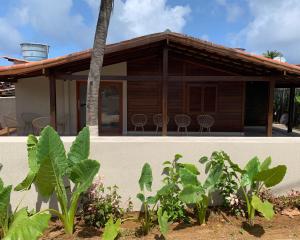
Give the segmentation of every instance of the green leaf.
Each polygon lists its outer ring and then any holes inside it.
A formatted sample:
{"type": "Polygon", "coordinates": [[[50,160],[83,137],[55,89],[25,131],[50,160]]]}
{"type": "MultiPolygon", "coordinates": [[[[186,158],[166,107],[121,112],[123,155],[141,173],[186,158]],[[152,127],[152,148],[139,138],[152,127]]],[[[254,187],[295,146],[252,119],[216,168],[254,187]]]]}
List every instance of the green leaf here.
{"type": "Polygon", "coordinates": [[[145,198],[144,194],[140,193],[138,193],[136,197],[142,202],[145,202],[145,198]]]}
{"type": "Polygon", "coordinates": [[[179,195],[179,199],[184,202],[188,204],[192,204],[200,202],[202,199],[202,194],[203,196],[205,192],[204,190],[201,186],[187,185],[186,185],[180,193],[179,195]]]}
{"type": "Polygon", "coordinates": [[[246,166],[244,170],[245,170],[245,172],[242,176],[241,183],[242,186],[245,186],[252,185],[254,180],[254,177],[258,174],[260,165],[259,160],[257,157],[255,157],[249,161],[246,166]]]}
{"type": "Polygon", "coordinates": [[[33,240],[38,239],[38,237],[42,236],[44,230],[47,229],[49,220],[50,220],[51,215],[46,213],[38,213],[33,215],[29,217],[26,208],[22,208],[13,216],[13,220],[5,237],[4,240],[23,240],[28,239],[33,240]]]}
{"type": "Polygon", "coordinates": [[[77,187],[76,192],[83,192],[87,190],[91,185],[95,176],[98,172],[100,167],[100,163],[95,160],[91,160],[87,159],[89,160],[84,160],[79,162],[73,166],[70,172],[70,179],[76,186],[77,187]]]}
{"type": "Polygon", "coordinates": [[[1,184],[0,201],[0,221],[5,221],[5,220],[7,217],[9,207],[10,203],[10,198],[12,187],[12,185],[6,186],[8,187],[3,187],[3,183],[1,179],[1,184]]]}
{"type": "Polygon", "coordinates": [[[65,174],[68,166],[68,163],[66,158],[64,146],[59,136],[51,126],[46,126],[42,131],[39,141],[37,145],[37,161],[40,166],[39,170],[36,177],[35,181],[38,191],[41,195],[46,197],[50,197],[54,190],[56,186],[62,182],[62,178],[65,174]]]}
{"type": "Polygon", "coordinates": [[[223,172],[223,168],[224,164],[218,164],[212,168],[205,182],[203,187],[206,189],[210,190],[214,188],[219,181],[220,178],[223,172]]]}
{"type": "Polygon", "coordinates": [[[152,183],[153,179],[152,175],[152,171],[151,166],[147,163],[145,163],[142,169],[142,172],[139,180],[139,184],[141,191],[143,191],[145,187],[148,191],[151,191],[152,183]]]}
{"type": "Polygon", "coordinates": [[[269,167],[272,161],[271,157],[270,156],[264,160],[260,166],[260,171],[266,170],[270,168],[269,167]]]}
{"type": "Polygon", "coordinates": [[[148,197],[147,198],[147,203],[153,205],[154,203],[155,205],[158,200],[156,196],[150,196],[148,197]]]}
{"type": "Polygon", "coordinates": [[[176,154],[174,158],[175,161],[177,161],[181,158],[184,157],[180,154],[176,154]]]}
{"type": "Polygon", "coordinates": [[[185,163],[181,165],[182,167],[188,170],[192,173],[196,175],[199,175],[200,173],[198,169],[194,164],[185,163]]]}
{"type": "Polygon", "coordinates": [[[264,182],[264,185],[269,188],[270,187],[272,187],[276,185],[282,181],[286,173],[287,169],[288,168],[284,165],[277,165],[279,166],[269,169],[259,172],[257,176],[256,175],[255,180],[264,182]]]}
{"type": "Polygon", "coordinates": [[[204,156],[200,158],[199,162],[202,164],[206,163],[208,161],[208,157],[206,156],[204,156]]]}
{"type": "Polygon", "coordinates": [[[163,162],[163,165],[171,165],[171,162],[170,161],[167,161],[163,162]]]}
{"type": "Polygon", "coordinates": [[[168,231],[169,226],[168,221],[169,217],[166,211],[163,212],[162,208],[160,207],[157,212],[159,226],[161,234],[166,238],[166,235],[168,231]]]}
{"type": "Polygon", "coordinates": [[[255,194],[252,198],[251,203],[252,207],[261,213],[265,218],[269,220],[273,218],[274,214],[273,206],[270,202],[266,201],[262,202],[259,197],[258,198],[255,194]]]}
{"type": "Polygon", "coordinates": [[[68,159],[70,166],[71,166],[81,161],[82,160],[88,159],[90,150],[90,135],[88,127],[84,127],[79,133],[72,145],[68,154],[68,159]]]}
{"type": "Polygon", "coordinates": [[[184,186],[187,185],[195,185],[195,186],[199,185],[199,182],[197,178],[197,175],[193,174],[192,172],[185,168],[181,168],[179,171],[180,178],[182,183],[184,186]]]}
{"type": "Polygon", "coordinates": [[[212,162],[210,161],[206,163],[205,168],[205,173],[206,175],[209,171],[212,165],[212,162]]]}
{"type": "Polygon", "coordinates": [[[121,224],[121,220],[119,219],[114,223],[113,217],[111,217],[107,222],[105,225],[104,234],[103,232],[102,239],[105,240],[115,240],[119,233],[121,224]]]}
{"type": "Polygon", "coordinates": [[[164,185],[161,189],[157,191],[157,195],[158,197],[162,196],[166,196],[170,194],[174,189],[175,185],[174,187],[174,184],[171,183],[169,184],[164,185]]]}
{"type": "Polygon", "coordinates": [[[38,141],[36,137],[32,135],[29,135],[27,141],[28,162],[29,166],[29,172],[26,177],[21,183],[16,186],[14,190],[16,191],[29,190],[34,180],[39,169],[39,164],[38,164],[36,156],[37,146],[38,141]]]}

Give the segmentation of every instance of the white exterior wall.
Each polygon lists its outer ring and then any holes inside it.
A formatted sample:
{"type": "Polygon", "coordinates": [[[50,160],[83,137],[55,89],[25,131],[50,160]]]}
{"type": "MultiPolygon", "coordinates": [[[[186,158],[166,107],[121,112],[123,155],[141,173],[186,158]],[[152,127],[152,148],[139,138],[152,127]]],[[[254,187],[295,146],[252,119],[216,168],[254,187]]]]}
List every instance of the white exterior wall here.
{"type": "MultiPolygon", "coordinates": [[[[135,196],[139,192],[138,181],[143,163],[148,162],[151,164],[153,172],[153,189],[154,191],[161,187],[161,181],[162,163],[167,160],[172,160],[175,154],[179,153],[183,155],[183,162],[189,162],[197,164],[200,168],[202,181],[205,178],[204,169],[198,162],[199,158],[204,155],[210,156],[213,151],[218,150],[223,150],[231,156],[231,159],[239,164],[243,167],[251,157],[257,156],[262,160],[269,156],[273,159],[272,166],[280,164],[286,164],[288,169],[286,176],[281,184],[275,187],[274,191],[281,194],[293,189],[300,189],[300,138],[267,138],[263,137],[259,138],[229,137],[96,137],[91,139],[91,151],[90,158],[98,160],[101,164],[100,173],[106,186],[115,184],[119,187],[119,191],[125,201],[131,196],[136,210],[141,206],[135,196]]],[[[4,165],[1,174],[5,184],[12,184],[15,186],[26,176],[28,169],[25,137],[4,137],[0,139],[0,163],[4,165]]],[[[37,194],[34,188],[27,193],[22,205],[28,205],[32,208],[36,206],[37,198],[37,194]]],[[[14,207],[25,193],[13,192],[12,197],[14,207]]],[[[71,143],[75,139],[72,137],[64,137],[63,140],[68,149],[71,143]]],[[[47,204],[43,204],[45,209],[47,204]]]]}
{"type": "MultiPolygon", "coordinates": [[[[45,76],[40,76],[32,78],[21,79],[15,84],[16,90],[16,113],[19,125],[24,127],[24,123],[21,117],[22,113],[27,112],[36,113],[42,116],[49,116],[50,109],[49,82],[45,76]]],[[[57,118],[58,125],[60,133],[64,135],[76,135],[77,131],[77,116],[76,93],[76,81],[69,81],[57,80],[56,85],[57,118]],[[65,125],[64,130],[59,126],[65,125]]],[[[127,75],[127,65],[125,61],[121,63],[103,67],[103,75],[127,75]]],[[[127,114],[127,106],[125,101],[123,108],[127,114]]],[[[88,71],[78,72],[77,74],[88,74],[88,71]]],[[[127,100],[126,94],[123,94],[125,100],[127,100]]],[[[127,122],[122,123],[127,127],[127,122]]],[[[127,117],[124,116],[125,120],[123,121],[127,121],[127,117]]]]}

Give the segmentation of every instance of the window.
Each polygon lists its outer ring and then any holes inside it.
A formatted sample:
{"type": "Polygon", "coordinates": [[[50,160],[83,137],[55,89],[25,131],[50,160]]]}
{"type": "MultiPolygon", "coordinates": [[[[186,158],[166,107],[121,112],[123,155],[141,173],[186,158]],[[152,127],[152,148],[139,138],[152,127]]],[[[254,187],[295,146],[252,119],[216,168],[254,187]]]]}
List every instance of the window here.
{"type": "Polygon", "coordinates": [[[217,86],[212,85],[196,84],[188,84],[187,87],[187,109],[188,113],[212,113],[216,112],[217,104],[216,105],[217,93],[217,86]]]}

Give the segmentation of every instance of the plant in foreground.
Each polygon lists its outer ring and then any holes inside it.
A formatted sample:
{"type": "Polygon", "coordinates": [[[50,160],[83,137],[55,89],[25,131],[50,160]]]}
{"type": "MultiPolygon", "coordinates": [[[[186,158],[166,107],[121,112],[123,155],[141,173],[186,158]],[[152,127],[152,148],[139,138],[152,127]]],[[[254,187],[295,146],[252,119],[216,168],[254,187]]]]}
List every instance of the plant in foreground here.
{"type": "Polygon", "coordinates": [[[198,179],[198,176],[200,173],[195,165],[191,164],[184,164],[180,169],[180,177],[183,188],[179,196],[180,199],[187,204],[191,204],[195,205],[196,214],[199,224],[205,224],[206,218],[206,214],[209,202],[209,198],[210,194],[215,188],[216,184],[217,184],[222,172],[222,167],[217,164],[209,174],[203,185],[201,183],[198,179]]]}
{"type": "Polygon", "coordinates": [[[163,212],[163,209],[160,207],[157,212],[158,221],[161,234],[166,238],[166,235],[168,231],[169,225],[169,221],[168,223],[169,217],[166,211],[163,212]]]}
{"type": "Polygon", "coordinates": [[[238,172],[235,171],[234,166],[235,166],[231,160],[228,154],[223,151],[214,151],[209,159],[206,155],[199,160],[200,163],[205,164],[205,173],[208,173],[214,171],[215,167],[219,166],[223,169],[220,177],[217,183],[215,188],[219,191],[223,201],[225,209],[231,213],[244,216],[245,215],[244,210],[244,201],[240,198],[239,194],[238,172]]]}
{"type": "Polygon", "coordinates": [[[169,216],[169,221],[173,222],[176,221],[181,221],[188,222],[189,220],[184,207],[184,203],[179,199],[179,194],[181,190],[179,186],[180,186],[180,181],[179,170],[183,164],[178,161],[183,156],[176,154],[172,162],[166,161],[163,163],[164,167],[162,174],[165,176],[163,180],[163,186],[157,193],[157,197],[159,201],[160,206],[165,213],[169,216]]]}
{"type": "Polygon", "coordinates": [[[103,232],[102,239],[105,240],[115,240],[119,234],[121,224],[121,220],[119,219],[114,223],[113,217],[111,217],[107,222],[105,225],[104,234],[103,232]]]}
{"type": "Polygon", "coordinates": [[[34,182],[39,193],[43,196],[49,198],[55,192],[60,207],[60,211],[53,209],[48,209],[43,211],[48,211],[58,216],[62,222],[66,233],[71,234],[73,233],[74,225],[74,220],[78,205],[79,198],[91,185],[94,177],[99,171],[100,165],[97,161],[88,159],[90,146],[89,132],[88,128],[84,128],[78,135],[73,143],[67,156],[65,152],[64,146],[59,136],[54,129],[49,126],[43,129],[43,130],[39,139],[31,135],[28,138],[29,147],[28,150],[29,173],[22,183],[20,183],[14,190],[28,190],[34,182]],[[75,184],[69,201],[66,190],[67,186],[63,183],[66,179],[70,180],[75,184]]]}
{"type": "Polygon", "coordinates": [[[148,190],[150,193],[152,190],[152,183],[153,179],[151,166],[147,163],[145,163],[142,169],[141,175],[139,181],[140,193],[137,194],[137,198],[142,202],[144,214],[142,221],[141,220],[143,234],[148,234],[153,225],[153,223],[155,219],[155,208],[157,204],[157,198],[154,196],[146,196],[146,194],[145,190],[148,190]]]}
{"type": "Polygon", "coordinates": [[[257,157],[255,157],[249,161],[243,170],[235,164],[234,166],[237,172],[241,173],[241,177],[239,181],[247,206],[247,213],[249,224],[252,225],[254,224],[254,220],[255,212],[258,211],[268,220],[272,218],[274,214],[273,205],[268,201],[262,201],[260,198],[260,193],[263,188],[267,189],[272,187],[280,183],[283,179],[286,173],[287,169],[285,165],[279,165],[273,168],[269,168],[271,164],[271,158],[269,157],[261,163],[257,157]]]}
{"type": "Polygon", "coordinates": [[[107,221],[112,217],[114,221],[123,217],[124,217],[124,214],[132,210],[132,207],[130,199],[127,209],[124,209],[120,206],[121,202],[121,197],[118,192],[118,187],[116,186],[108,187],[105,189],[104,185],[100,178],[101,177],[96,177],[91,187],[84,194],[81,202],[83,207],[82,214],[85,224],[91,226],[100,227],[104,227],[107,221]]]}
{"type": "Polygon", "coordinates": [[[32,215],[28,214],[27,208],[23,208],[19,210],[17,209],[12,213],[10,213],[10,198],[12,187],[11,185],[5,187],[1,178],[0,181],[0,228],[1,226],[0,238],[4,240],[9,240],[30,239],[34,240],[41,236],[44,230],[48,227],[48,223],[50,219],[50,214],[46,213],[36,213],[32,215]]]}

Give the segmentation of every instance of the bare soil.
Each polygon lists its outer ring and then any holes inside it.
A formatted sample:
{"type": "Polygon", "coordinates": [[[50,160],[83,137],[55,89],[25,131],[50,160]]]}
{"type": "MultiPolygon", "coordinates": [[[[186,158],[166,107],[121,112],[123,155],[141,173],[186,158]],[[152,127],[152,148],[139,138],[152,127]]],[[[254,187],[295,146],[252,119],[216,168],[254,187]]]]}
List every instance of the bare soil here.
{"type": "MultiPolygon", "coordinates": [[[[195,223],[187,224],[176,223],[171,225],[169,232],[167,235],[167,239],[178,240],[219,239],[234,240],[255,239],[272,240],[289,240],[300,239],[300,216],[292,218],[277,214],[272,221],[268,221],[260,217],[256,217],[254,227],[250,227],[243,219],[230,216],[224,217],[221,215],[212,213],[209,217],[206,225],[200,226],[195,223]]],[[[53,221],[41,240],[82,240],[80,239],[90,240],[101,239],[100,237],[102,233],[101,230],[91,227],[86,227],[83,223],[79,221],[76,226],[76,230],[73,236],[69,236],[65,235],[61,224],[59,221],[53,221]]],[[[120,240],[134,240],[139,239],[148,240],[157,239],[155,240],[163,239],[159,232],[158,228],[154,228],[148,236],[138,236],[140,224],[136,221],[127,221],[122,224],[121,235],[120,240]]]]}

